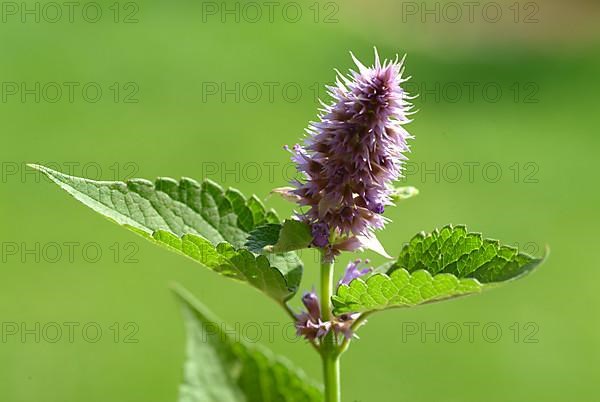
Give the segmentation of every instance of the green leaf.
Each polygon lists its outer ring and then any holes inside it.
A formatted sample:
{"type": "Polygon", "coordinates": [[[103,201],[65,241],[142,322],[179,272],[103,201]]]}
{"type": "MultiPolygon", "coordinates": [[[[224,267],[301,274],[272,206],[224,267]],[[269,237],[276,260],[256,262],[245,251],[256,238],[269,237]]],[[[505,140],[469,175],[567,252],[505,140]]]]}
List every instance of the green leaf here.
{"type": "Polygon", "coordinates": [[[256,228],[250,233],[247,241],[245,246],[251,251],[258,254],[265,252],[265,247],[271,246],[277,243],[282,228],[282,224],[268,224],[256,228]]]}
{"type": "Polygon", "coordinates": [[[184,368],[184,381],[180,388],[179,402],[317,402],[323,400],[322,391],[299,370],[282,358],[273,356],[271,352],[258,345],[250,345],[239,339],[239,333],[233,339],[230,335],[232,331],[212,317],[210,313],[184,289],[176,288],[175,291],[181,304],[186,325],[187,341],[186,362],[184,368]]]}
{"type": "Polygon", "coordinates": [[[404,187],[395,187],[390,195],[392,202],[398,202],[407,199],[411,198],[419,194],[419,190],[415,187],[409,186],[404,187]]]}
{"type": "Polygon", "coordinates": [[[268,252],[271,253],[280,253],[307,248],[311,245],[313,239],[310,226],[306,223],[295,220],[287,220],[282,224],[270,224],[259,227],[251,232],[246,245],[250,250],[256,253],[268,252]]]}
{"type": "Polygon", "coordinates": [[[365,312],[395,307],[409,307],[475,293],[494,287],[499,283],[518,278],[530,272],[544,260],[519,252],[516,248],[500,244],[497,240],[484,239],[480,233],[469,233],[465,227],[448,225],[429,234],[419,233],[403,248],[397,261],[364,280],[360,277],[349,284],[340,286],[332,299],[336,314],[351,312],[365,312]]]}
{"type": "Polygon", "coordinates": [[[260,200],[254,196],[247,199],[236,189],[224,190],[214,182],[206,180],[201,184],[189,178],[182,178],[179,182],[169,178],[158,178],[155,183],[142,179],[133,179],[126,182],[95,181],[66,175],[39,165],[29,165],[45,174],[65,191],[87,206],[111,220],[155,242],[189,257],[213,270],[231,278],[250,283],[279,302],[283,302],[294,295],[299,285],[302,273],[302,263],[295,253],[274,254],[267,257],[254,255],[243,248],[249,233],[257,227],[279,221],[275,213],[266,209],[260,200]]]}

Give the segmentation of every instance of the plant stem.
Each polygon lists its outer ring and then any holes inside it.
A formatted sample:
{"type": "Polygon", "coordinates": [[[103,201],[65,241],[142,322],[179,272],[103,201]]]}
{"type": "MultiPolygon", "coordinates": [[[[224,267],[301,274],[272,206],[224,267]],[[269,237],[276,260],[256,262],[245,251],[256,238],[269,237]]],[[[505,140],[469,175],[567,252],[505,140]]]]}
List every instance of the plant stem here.
{"type": "MultiPolygon", "coordinates": [[[[325,402],[341,402],[340,377],[340,369],[339,354],[337,348],[337,341],[333,331],[330,331],[321,343],[321,355],[322,359],[325,389],[325,402]]],[[[332,308],[331,299],[333,288],[333,284],[334,264],[329,262],[322,262],[321,265],[321,311],[321,317],[322,321],[331,321],[332,317],[332,308]]]]}
{"type": "Polygon", "coordinates": [[[322,320],[325,321],[330,321],[332,316],[332,309],[331,300],[333,288],[334,263],[322,262],[321,267],[321,300],[322,306],[321,310],[322,320]]]}
{"type": "Polygon", "coordinates": [[[340,376],[340,364],[339,355],[324,355],[322,356],[325,387],[325,402],[341,402],[340,376]]]}

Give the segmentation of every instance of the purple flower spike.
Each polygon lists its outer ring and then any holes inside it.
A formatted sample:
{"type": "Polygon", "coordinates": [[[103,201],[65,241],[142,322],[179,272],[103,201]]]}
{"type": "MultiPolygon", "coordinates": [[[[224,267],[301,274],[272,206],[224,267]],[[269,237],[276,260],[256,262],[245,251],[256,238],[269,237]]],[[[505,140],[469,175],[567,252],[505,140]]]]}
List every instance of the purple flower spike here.
{"type": "MultiPolygon", "coordinates": [[[[347,285],[353,280],[357,278],[361,277],[371,272],[373,268],[367,267],[363,269],[359,269],[363,261],[359,259],[348,264],[343,277],[338,283],[338,286],[343,285],[341,284],[347,285]]],[[[368,265],[370,261],[368,259],[364,263],[368,265]]]]}
{"type": "Polygon", "coordinates": [[[306,178],[293,183],[295,187],[294,193],[300,197],[299,204],[310,208],[302,217],[313,226],[314,244],[319,247],[326,247],[324,232],[320,228],[327,228],[342,236],[366,236],[374,230],[383,227],[386,222],[382,215],[386,205],[390,205],[390,183],[401,176],[403,163],[409,150],[406,140],[413,138],[402,126],[410,121],[408,117],[412,106],[408,101],[409,95],[399,86],[407,80],[402,77],[404,61],[380,61],[376,51],[373,67],[366,67],[352,55],[359,71],[346,76],[339,74],[335,85],[327,88],[334,101],[321,110],[320,121],[311,123],[307,131],[308,135],[303,146],[296,145],[293,150],[293,160],[306,178]]]}

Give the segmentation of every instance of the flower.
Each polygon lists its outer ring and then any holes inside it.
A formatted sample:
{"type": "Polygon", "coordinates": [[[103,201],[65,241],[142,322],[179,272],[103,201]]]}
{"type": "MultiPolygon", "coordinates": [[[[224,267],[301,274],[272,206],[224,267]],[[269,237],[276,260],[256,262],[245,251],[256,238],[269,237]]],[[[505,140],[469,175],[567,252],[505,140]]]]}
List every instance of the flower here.
{"type": "Polygon", "coordinates": [[[329,105],[323,104],[319,122],[312,122],[309,126],[304,145],[294,145],[292,159],[305,178],[293,182],[299,205],[309,207],[309,211],[299,216],[313,226],[314,246],[321,247],[327,246],[325,230],[332,230],[337,237],[369,236],[372,231],[383,227],[386,221],[382,215],[386,205],[392,205],[390,198],[391,190],[390,183],[401,176],[404,153],[410,151],[406,141],[412,137],[402,126],[410,121],[408,117],[412,105],[408,102],[409,96],[399,85],[407,80],[402,77],[404,60],[386,61],[381,63],[376,50],[373,67],[366,67],[352,55],[358,69],[345,76],[338,72],[336,84],[327,88],[334,101],[329,105]]]}
{"type": "MultiPolygon", "coordinates": [[[[333,332],[335,336],[342,336],[349,340],[353,335],[352,327],[358,317],[360,317],[360,313],[345,313],[338,316],[334,316],[328,321],[322,321],[321,316],[321,308],[319,299],[315,291],[303,293],[302,301],[306,309],[295,315],[296,319],[295,324],[297,335],[306,338],[307,340],[320,342],[328,333],[333,332]]],[[[364,275],[371,271],[371,267],[360,271],[356,268],[362,261],[358,260],[349,264],[344,276],[339,282],[338,286],[343,283],[348,284],[351,280],[364,275]]],[[[367,259],[364,263],[368,263],[367,259]]]]}
{"type": "Polygon", "coordinates": [[[311,318],[316,319],[320,318],[321,314],[320,306],[320,302],[314,290],[310,292],[306,292],[303,296],[302,301],[308,311],[307,315],[308,314],[311,318]]]}
{"type": "MultiPolygon", "coordinates": [[[[349,263],[346,268],[344,275],[338,283],[338,287],[341,285],[349,285],[351,281],[362,276],[366,275],[372,271],[372,268],[368,267],[361,270],[357,268],[363,263],[361,259],[358,259],[349,263]]],[[[363,262],[368,265],[370,261],[367,259],[363,262]]]]}
{"type": "Polygon", "coordinates": [[[351,339],[354,335],[352,330],[352,326],[358,317],[360,317],[360,313],[347,313],[339,316],[333,321],[332,328],[336,335],[343,335],[347,339],[351,339]]]}
{"type": "Polygon", "coordinates": [[[311,292],[307,292],[302,296],[302,301],[307,310],[296,315],[296,322],[295,324],[298,335],[304,337],[309,340],[315,340],[323,337],[328,333],[331,328],[331,322],[323,322],[320,317],[321,313],[319,300],[314,290],[311,292]]]}

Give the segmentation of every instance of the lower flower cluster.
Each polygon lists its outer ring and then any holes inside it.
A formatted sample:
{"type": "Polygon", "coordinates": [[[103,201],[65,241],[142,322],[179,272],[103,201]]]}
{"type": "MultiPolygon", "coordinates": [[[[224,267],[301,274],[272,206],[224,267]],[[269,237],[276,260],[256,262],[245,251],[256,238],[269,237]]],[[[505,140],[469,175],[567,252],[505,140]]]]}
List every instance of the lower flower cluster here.
{"type": "MultiPolygon", "coordinates": [[[[360,313],[347,313],[337,316],[333,316],[331,320],[323,321],[321,311],[321,303],[315,291],[304,293],[302,300],[306,310],[296,314],[296,324],[297,334],[311,341],[322,339],[331,332],[336,336],[342,336],[347,339],[353,337],[352,327],[355,321],[360,317],[360,313]]],[[[364,264],[360,259],[348,264],[344,275],[338,283],[338,287],[343,284],[348,284],[355,279],[370,273],[372,269],[368,267],[361,268],[364,264]]],[[[369,264],[369,260],[365,260],[364,265],[369,264]]]]}

